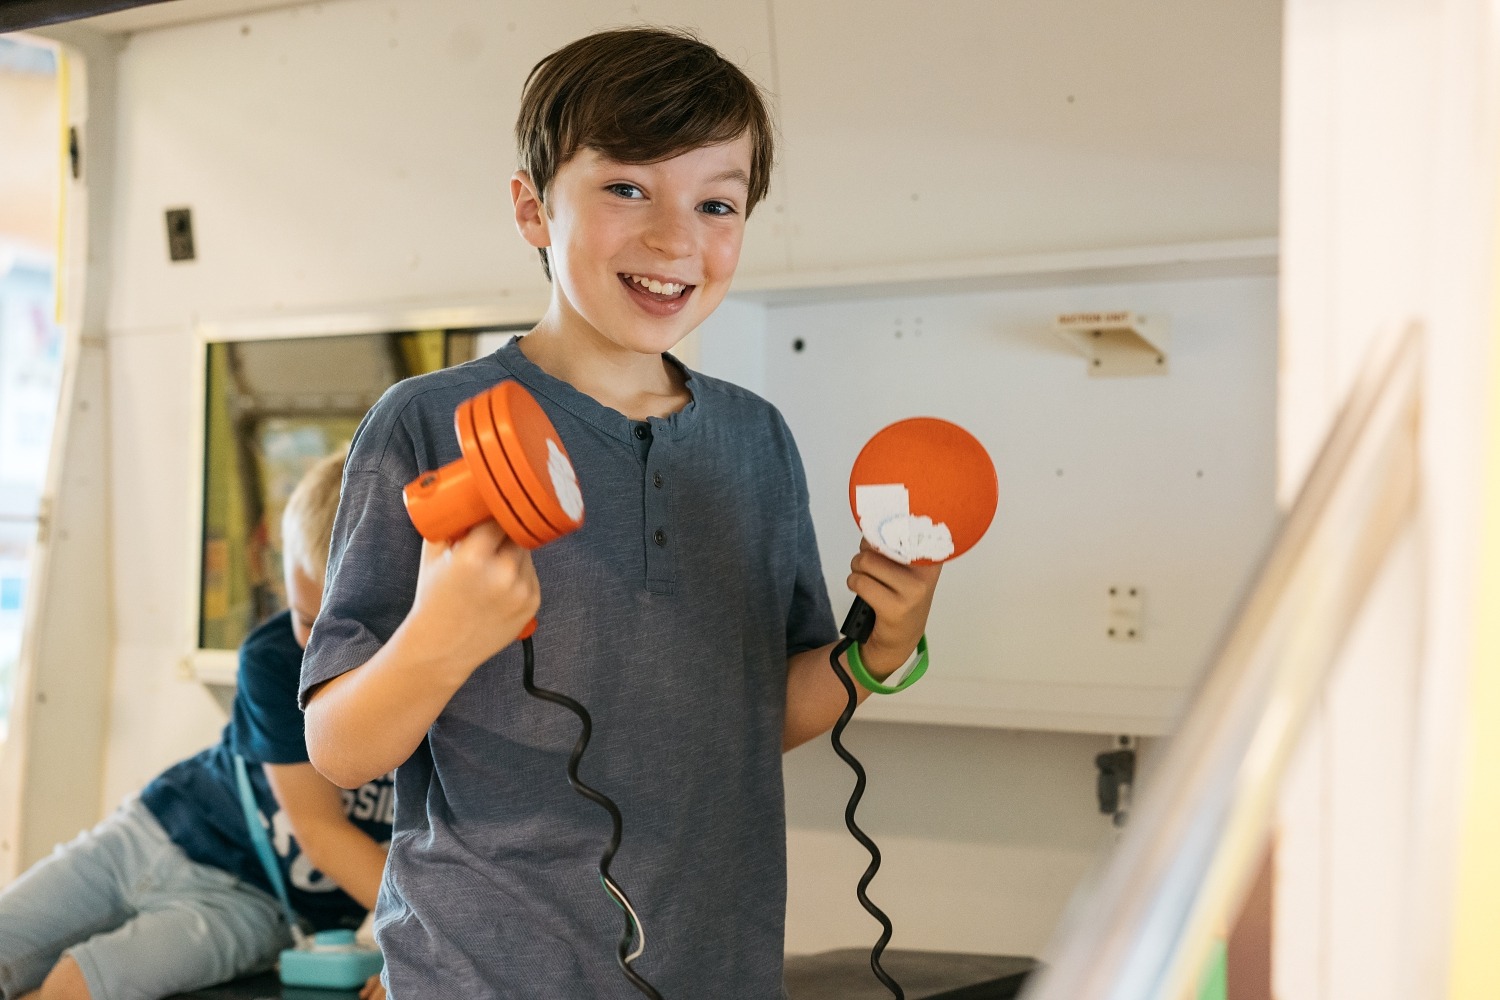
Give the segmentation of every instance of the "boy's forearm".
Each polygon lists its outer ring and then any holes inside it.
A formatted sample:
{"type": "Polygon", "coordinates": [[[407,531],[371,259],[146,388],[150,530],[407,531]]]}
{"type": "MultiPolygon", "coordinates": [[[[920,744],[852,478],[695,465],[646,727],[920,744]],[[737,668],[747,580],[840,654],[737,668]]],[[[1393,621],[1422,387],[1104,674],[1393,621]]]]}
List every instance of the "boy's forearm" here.
{"type": "MultiPolygon", "coordinates": [[[[783,752],[788,751],[831,729],[847,706],[847,693],[830,665],[829,658],[834,645],[829,645],[795,654],[789,659],[786,716],[783,734],[783,752]]],[[[895,650],[884,650],[874,645],[863,645],[861,649],[863,662],[870,673],[878,679],[884,679],[901,667],[910,654],[901,655],[895,650]]],[[[872,692],[854,681],[857,700],[862,703],[872,692]]],[[[840,666],[848,674],[847,658],[841,655],[840,666]]]]}
{"type": "MultiPolygon", "coordinates": [[[[869,674],[882,682],[903,666],[917,647],[924,632],[942,564],[905,565],[877,552],[864,538],[852,562],[848,587],[869,605],[875,616],[875,628],[860,646],[860,657],[869,674]]],[[[789,658],[787,707],[782,750],[789,750],[833,727],[847,706],[849,696],[828,661],[833,645],[806,651],[789,658]]],[[[853,681],[857,700],[862,703],[870,691],[853,681]]],[[[840,656],[840,668],[849,676],[847,656],[840,656]]]]}
{"type": "Polygon", "coordinates": [[[294,829],[294,835],[312,866],[330,879],[367,910],[373,909],[377,898],[387,854],[387,849],[348,821],[340,817],[301,829],[294,829]]]}
{"type": "Polygon", "coordinates": [[[329,681],[313,692],[306,710],[306,734],[310,760],[327,779],[344,788],[353,788],[397,768],[419,746],[427,731],[472,670],[472,665],[458,666],[435,654],[405,623],[375,655],[363,665],[329,681]]]}

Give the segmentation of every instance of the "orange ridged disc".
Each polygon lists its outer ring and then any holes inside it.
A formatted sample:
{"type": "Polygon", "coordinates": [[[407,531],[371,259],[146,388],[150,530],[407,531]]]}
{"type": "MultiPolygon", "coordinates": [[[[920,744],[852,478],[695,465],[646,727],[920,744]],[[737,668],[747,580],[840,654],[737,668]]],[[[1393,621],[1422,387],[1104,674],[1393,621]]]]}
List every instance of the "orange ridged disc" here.
{"type": "Polygon", "coordinates": [[[495,394],[493,390],[474,397],[472,411],[480,449],[501,495],[505,497],[514,513],[524,526],[528,534],[536,539],[538,546],[560,538],[560,533],[544,519],[520,484],[510,458],[497,437],[497,421],[492,412],[491,402],[495,394]]]}
{"type": "Polygon", "coordinates": [[[548,465],[559,457],[568,464],[568,476],[576,489],[576,479],[571,470],[571,461],[548,417],[534,398],[517,383],[508,381],[497,385],[489,394],[496,431],[517,478],[537,510],[559,535],[573,531],[582,525],[581,500],[575,507],[578,516],[570,516],[554,482],[548,465]]]}
{"type": "Polygon", "coordinates": [[[473,411],[474,398],[459,404],[455,411],[455,425],[464,459],[472,465],[476,463],[489,468],[476,470],[472,478],[476,482],[490,512],[506,535],[525,548],[534,549],[542,543],[521,521],[504,495],[503,481],[494,475],[494,469],[479,443],[473,411]]]}

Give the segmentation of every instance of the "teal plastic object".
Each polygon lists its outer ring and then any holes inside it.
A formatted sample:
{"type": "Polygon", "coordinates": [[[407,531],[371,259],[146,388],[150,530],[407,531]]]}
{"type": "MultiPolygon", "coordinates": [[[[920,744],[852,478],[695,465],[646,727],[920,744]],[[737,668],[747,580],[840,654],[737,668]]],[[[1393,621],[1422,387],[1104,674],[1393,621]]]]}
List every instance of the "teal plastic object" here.
{"type": "Polygon", "coordinates": [[[280,953],[280,978],[283,985],[327,989],[357,989],[383,968],[383,958],[378,950],[365,948],[356,943],[354,932],[346,929],[318,932],[312,939],[310,947],[287,949],[280,953]]]}

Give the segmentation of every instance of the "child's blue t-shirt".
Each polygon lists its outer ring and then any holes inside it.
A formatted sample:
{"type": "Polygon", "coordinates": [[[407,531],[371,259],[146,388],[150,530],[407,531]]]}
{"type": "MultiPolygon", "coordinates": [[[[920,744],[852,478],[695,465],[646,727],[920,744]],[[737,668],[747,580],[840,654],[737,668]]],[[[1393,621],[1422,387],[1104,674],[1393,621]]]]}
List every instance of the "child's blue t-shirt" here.
{"type": "MultiPolygon", "coordinates": [[[[672,416],[633,422],[536,367],[513,342],[485,359],[399,383],[375,406],[354,438],[336,520],[324,604],[304,661],[302,692],[367,662],[400,625],[413,600],[421,543],[403,508],[402,488],[416,476],[460,458],[452,417],[457,404],[504,379],[517,379],[546,410],[576,468],[585,503],[583,528],[532,553],[542,590],[535,644],[535,682],[580,700],[593,716],[593,735],[581,765],[581,778],[619,804],[625,832],[611,871],[642,919],[647,947],[635,966],[665,997],[764,1000],[781,995],[786,879],[782,747],[788,655],[832,642],[837,636],[813,533],[804,472],[789,430],[773,406],[739,387],[688,372],[689,405],[672,416]]],[[[614,961],[625,918],[600,885],[597,866],[611,831],[606,813],[570,789],[565,766],[580,729],[575,715],[524,693],[519,642],[480,666],[449,702],[411,758],[397,769],[397,824],[375,923],[394,1000],[439,996],[638,997],[614,961]]]]}
{"type": "MultiPolygon", "coordinates": [[[[301,851],[266,779],[262,764],[294,764],[308,762],[302,713],[296,697],[303,651],[292,633],[290,612],[282,612],[256,628],[240,647],[237,686],[231,718],[216,745],[169,768],[144,788],[140,798],[172,839],[193,861],[217,867],[273,895],[274,891],[252,843],[239,797],[234,758],[236,753],[246,758],[248,776],[293,909],[318,930],[358,926],[366,911],[315,868],[301,851]]],[[[390,775],[343,794],[345,813],[356,826],[380,844],[390,840],[394,790],[390,775]]]]}

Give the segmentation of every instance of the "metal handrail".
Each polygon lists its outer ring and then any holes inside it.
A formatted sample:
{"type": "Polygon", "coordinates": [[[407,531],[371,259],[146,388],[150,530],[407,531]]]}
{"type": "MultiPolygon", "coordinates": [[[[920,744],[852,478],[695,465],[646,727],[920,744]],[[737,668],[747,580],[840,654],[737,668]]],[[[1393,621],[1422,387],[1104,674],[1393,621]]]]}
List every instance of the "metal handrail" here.
{"type": "Polygon", "coordinates": [[[1278,786],[1313,708],[1333,672],[1339,651],[1390,550],[1417,513],[1422,336],[1416,327],[1379,344],[1357,380],[1276,540],[1116,848],[1089,891],[1078,894],[1048,951],[1049,965],[1022,994],[1028,1000],[1177,1000],[1193,988],[1227,916],[1253,873],[1267,834],[1278,786]]]}

